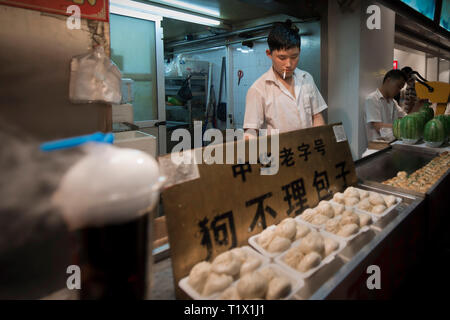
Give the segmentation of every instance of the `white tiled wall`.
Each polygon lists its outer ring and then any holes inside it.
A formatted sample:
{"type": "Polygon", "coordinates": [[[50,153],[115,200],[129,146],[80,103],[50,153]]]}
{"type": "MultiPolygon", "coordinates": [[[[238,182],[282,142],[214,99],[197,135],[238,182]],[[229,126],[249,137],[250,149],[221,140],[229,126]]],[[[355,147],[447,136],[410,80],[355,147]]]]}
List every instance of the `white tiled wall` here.
{"type": "Polygon", "coordinates": [[[233,59],[233,71],[232,78],[233,76],[234,109],[234,119],[236,128],[242,128],[245,111],[246,94],[251,85],[264,73],[271,67],[271,60],[266,55],[265,51],[267,48],[267,43],[263,41],[261,42],[255,42],[253,48],[243,47],[240,45],[232,45],[233,59]],[[243,77],[238,87],[238,71],[243,70],[243,77]],[[238,48],[243,49],[242,51],[237,51],[238,48]]]}

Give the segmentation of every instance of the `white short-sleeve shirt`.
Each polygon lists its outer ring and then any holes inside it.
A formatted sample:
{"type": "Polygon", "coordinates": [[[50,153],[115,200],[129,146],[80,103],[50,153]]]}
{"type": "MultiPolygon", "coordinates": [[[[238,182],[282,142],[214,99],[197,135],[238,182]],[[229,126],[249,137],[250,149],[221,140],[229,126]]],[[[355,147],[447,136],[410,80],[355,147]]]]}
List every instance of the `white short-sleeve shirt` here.
{"type": "Polygon", "coordinates": [[[326,104],[315,84],[313,78],[308,72],[297,69],[294,72],[294,86],[295,98],[289,91],[278,79],[271,67],[268,71],[259,78],[255,82],[248,90],[246,100],[246,106],[243,129],[278,129],[282,132],[290,131],[312,127],[313,123],[313,116],[321,112],[327,108],[326,104]]]}
{"type": "Polygon", "coordinates": [[[368,141],[372,141],[380,138],[380,134],[373,126],[370,122],[378,122],[392,124],[397,117],[402,117],[406,115],[406,114],[394,99],[386,100],[378,89],[368,95],[365,101],[365,110],[367,134],[368,141]]]}

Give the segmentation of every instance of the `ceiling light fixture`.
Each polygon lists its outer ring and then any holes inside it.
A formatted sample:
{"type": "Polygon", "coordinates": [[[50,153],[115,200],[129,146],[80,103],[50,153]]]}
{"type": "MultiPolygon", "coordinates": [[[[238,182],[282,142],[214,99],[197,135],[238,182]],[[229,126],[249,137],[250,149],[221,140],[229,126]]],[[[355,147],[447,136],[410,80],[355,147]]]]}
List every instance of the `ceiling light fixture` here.
{"type": "Polygon", "coordinates": [[[184,1],[174,0],[150,0],[150,2],[154,2],[162,4],[170,5],[176,7],[189,10],[207,15],[213,16],[216,17],[220,17],[220,13],[219,10],[210,9],[203,6],[192,4],[184,1]]]}
{"type": "Polygon", "coordinates": [[[160,16],[193,23],[211,26],[216,26],[220,25],[221,21],[216,19],[208,18],[203,17],[198,15],[186,13],[175,10],[163,8],[161,7],[134,1],[126,0],[110,0],[110,13],[145,19],[146,16],[160,16]]]}

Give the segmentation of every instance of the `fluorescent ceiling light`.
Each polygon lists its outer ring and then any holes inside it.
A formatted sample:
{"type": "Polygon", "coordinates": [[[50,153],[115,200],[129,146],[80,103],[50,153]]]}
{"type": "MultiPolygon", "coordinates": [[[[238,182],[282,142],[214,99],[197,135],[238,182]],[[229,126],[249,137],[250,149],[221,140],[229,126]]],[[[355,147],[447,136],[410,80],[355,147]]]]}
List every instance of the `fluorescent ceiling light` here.
{"type": "Polygon", "coordinates": [[[201,13],[206,15],[210,15],[216,17],[220,17],[220,13],[219,10],[215,9],[211,9],[201,6],[189,3],[184,1],[174,0],[150,0],[150,2],[155,2],[163,4],[172,5],[172,6],[184,9],[191,10],[195,12],[201,13]]]}
{"type": "Polygon", "coordinates": [[[127,0],[110,0],[110,12],[112,13],[138,17],[148,15],[153,16],[157,15],[160,16],[194,23],[199,24],[213,26],[217,26],[221,24],[220,20],[209,18],[202,17],[197,15],[185,13],[148,4],[127,0]]]}

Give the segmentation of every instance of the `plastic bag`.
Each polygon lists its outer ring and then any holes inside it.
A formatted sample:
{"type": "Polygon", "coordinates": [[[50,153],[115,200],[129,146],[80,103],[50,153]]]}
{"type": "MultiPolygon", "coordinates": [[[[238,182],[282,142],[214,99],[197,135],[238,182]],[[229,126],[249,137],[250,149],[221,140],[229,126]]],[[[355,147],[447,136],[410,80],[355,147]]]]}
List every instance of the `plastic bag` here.
{"type": "Polygon", "coordinates": [[[103,47],[99,46],[89,53],[72,58],[71,65],[71,70],[69,96],[70,101],[74,103],[86,103],[101,102],[106,103],[119,104],[122,98],[121,87],[121,73],[117,66],[106,56],[103,47]]]}

